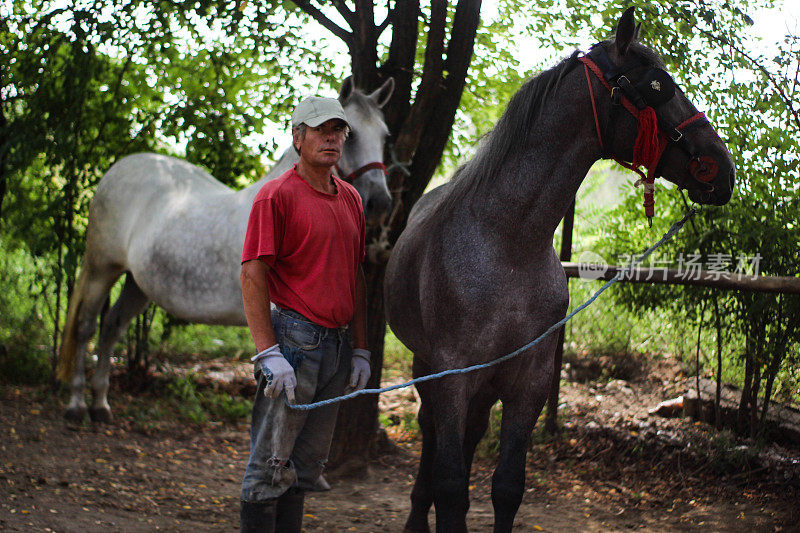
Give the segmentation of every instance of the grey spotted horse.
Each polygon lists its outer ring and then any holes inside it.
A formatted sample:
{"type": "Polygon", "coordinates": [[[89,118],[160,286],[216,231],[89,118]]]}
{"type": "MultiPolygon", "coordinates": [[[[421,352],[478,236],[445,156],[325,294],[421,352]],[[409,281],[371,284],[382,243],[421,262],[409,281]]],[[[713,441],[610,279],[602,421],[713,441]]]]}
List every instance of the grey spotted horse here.
{"type": "MultiPolygon", "coordinates": [[[[585,57],[577,53],[525,83],[511,100],[505,112],[472,159],[461,167],[449,182],[421,197],[393,250],[384,279],[386,315],[393,332],[414,354],[413,377],[490,361],[519,348],[565,316],[569,297],[566,276],[552,245],[553,234],[592,164],[602,157],[647,163],[646,186],[657,174],[686,189],[695,203],[723,205],[731,198],[735,172],[730,153],[713,128],[673,82],[656,53],[636,40],[638,32],[632,9],[621,16],[614,38],[598,43],[585,57]]],[[[510,532],[523,495],[526,448],[550,387],[558,335],[551,335],[519,356],[493,367],[417,384],[422,403],[418,417],[424,443],[405,531],[429,531],[428,512],[434,504],[437,532],[464,532],[469,505],[468,484],[474,449],[486,429],[490,408],[498,399],[503,403],[498,464],[493,474],[491,494],[494,510],[494,532],[510,532]]]]}

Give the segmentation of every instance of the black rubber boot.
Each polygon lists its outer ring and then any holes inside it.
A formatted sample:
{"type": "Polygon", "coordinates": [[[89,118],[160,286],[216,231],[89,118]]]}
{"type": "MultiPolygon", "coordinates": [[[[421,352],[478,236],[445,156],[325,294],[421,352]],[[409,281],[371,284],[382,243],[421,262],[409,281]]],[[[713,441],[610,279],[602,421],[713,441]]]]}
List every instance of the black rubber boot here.
{"type": "Polygon", "coordinates": [[[275,533],[301,533],[303,514],[305,492],[292,488],[278,498],[275,533]]]}
{"type": "Polygon", "coordinates": [[[241,501],[240,526],[240,533],[274,533],[276,530],[276,515],[277,499],[273,499],[265,502],[251,502],[241,501]]]}

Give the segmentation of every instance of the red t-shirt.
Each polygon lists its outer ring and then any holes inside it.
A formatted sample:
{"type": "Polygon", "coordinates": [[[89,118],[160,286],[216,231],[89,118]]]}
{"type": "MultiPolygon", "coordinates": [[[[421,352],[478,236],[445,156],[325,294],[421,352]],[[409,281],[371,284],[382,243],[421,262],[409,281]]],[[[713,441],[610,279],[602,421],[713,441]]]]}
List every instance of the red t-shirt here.
{"type": "Polygon", "coordinates": [[[361,199],[356,190],[349,184],[333,176],[338,193],[327,194],[314,189],[292,168],[277,178],[266,183],[255,196],[248,224],[241,261],[260,259],[270,266],[267,277],[270,298],[278,306],[294,310],[320,325],[327,327],[339,327],[349,324],[353,317],[355,304],[355,275],[364,255],[365,223],[361,199]]]}

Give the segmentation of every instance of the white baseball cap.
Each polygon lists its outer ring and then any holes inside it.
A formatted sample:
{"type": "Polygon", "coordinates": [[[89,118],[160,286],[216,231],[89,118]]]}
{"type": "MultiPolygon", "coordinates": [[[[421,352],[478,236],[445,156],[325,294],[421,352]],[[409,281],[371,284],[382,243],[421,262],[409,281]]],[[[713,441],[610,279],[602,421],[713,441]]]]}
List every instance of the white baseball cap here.
{"type": "Polygon", "coordinates": [[[303,99],[297,106],[292,115],[292,126],[296,127],[303,123],[311,127],[316,127],[331,119],[339,119],[347,123],[343,109],[339,101],[334,98],[329,98],[314,96],[303,99]]]}

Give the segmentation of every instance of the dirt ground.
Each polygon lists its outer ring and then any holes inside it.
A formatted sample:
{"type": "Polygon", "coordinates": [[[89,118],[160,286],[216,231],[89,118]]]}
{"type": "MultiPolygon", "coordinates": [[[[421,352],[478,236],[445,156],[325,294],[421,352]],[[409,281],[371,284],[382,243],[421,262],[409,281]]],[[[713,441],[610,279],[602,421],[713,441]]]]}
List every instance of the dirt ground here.
{"type": "MultiPolygon", "coordinates": [[[[517,531],[800,531],[800,450],[771,446],[759,449],[734,441],[723,447],[707,426],[684,419],[667,419],[648,414],[648,408],[680,393],[686,382],[675,362],[663,361],[619,379],[586,384],[568,383],[562,393],[564,429],[558,438],[535,439],[528,459],[526,491],[515,525],[517,531]]],[[[70,427],[62,420],[63,402],[40,388],[0,386],[0,531],[234,531],[238,529],[238,488],[249,450],[246,424],[212,423],[201,427],[172,422],[142,434],[131,419],[121,415],[109,426],[70,427]]],[[[397,451],[373,459],[368,474],[352,480],[330,472],[331,491],[311,494],[306,503],[305,531],[402,531],[419,453],[419,441],[400,426],[388,429],[397,451]]],[[[471,478],[471,507],[467,521],[472,531],[491,531],[493,515],[489,491],[494,460],[488,452],[476,461],[471,478]]],[[[397,420],[416,410],[414,392],[403,390],[381,399],[382,410],[397,420]]],[[[132,397],[112,388],[112,406],[117,414],[132,397]]]]}

